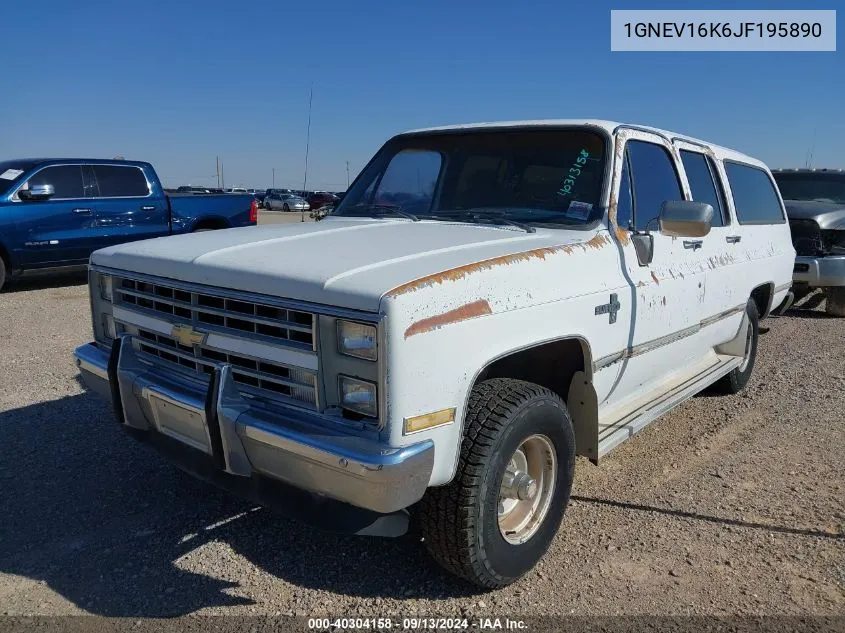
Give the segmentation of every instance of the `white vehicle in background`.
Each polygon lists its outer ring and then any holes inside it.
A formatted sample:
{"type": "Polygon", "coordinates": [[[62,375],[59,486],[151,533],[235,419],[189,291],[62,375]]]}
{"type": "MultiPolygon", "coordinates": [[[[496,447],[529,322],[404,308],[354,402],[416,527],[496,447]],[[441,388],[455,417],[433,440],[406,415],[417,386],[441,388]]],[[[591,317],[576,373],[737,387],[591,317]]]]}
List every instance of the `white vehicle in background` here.
{"type": "Polygon", "coordinates": [[[431,553],[446,569],[484,588],[506,586],[533,568],[551,544],[569,502],[576,454],[595,462],[653,420],[711,384],[731,394],[745,388],[754,367],[760,319],[788,299],[795,254],[781,200],[766,165],[738,152],[656,129],[592,120],[491,123],[402,133],[386,143],[323,222],[245,228],[129,244],[93,253],[90,277],[95,341],[76,350],[77,363],[88,386],[111,399],[119,425],[199,477],[327,528],[392,537],[405,531],[412,505],[431,553]]]}

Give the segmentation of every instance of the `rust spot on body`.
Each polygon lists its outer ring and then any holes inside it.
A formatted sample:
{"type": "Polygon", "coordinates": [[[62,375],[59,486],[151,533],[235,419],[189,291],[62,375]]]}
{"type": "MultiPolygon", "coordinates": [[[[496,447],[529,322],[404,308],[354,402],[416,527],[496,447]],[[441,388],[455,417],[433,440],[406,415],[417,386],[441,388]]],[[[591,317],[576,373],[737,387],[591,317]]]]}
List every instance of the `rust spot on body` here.
{"type": "Polygon", "coordinates": [[[652,271],[651,274],[651,276],[655,283],[659,285],[660,282],[654,271],[652,271]]]}
{"type": "Polygon", "coordinates": [[[414,323],[405,330],[404,337],[406,339],[415,335],[431,331],[446,325],[493,313],[488,302],[486,299],[480,299],[441,314],[423,319],[414,323]]]}

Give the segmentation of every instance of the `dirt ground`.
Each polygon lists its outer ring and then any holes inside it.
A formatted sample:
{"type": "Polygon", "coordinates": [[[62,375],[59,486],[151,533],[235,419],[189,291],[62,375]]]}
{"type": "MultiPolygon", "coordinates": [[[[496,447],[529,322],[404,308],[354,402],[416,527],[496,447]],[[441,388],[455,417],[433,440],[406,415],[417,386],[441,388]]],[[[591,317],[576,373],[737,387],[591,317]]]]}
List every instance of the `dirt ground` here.
{"type": "Polygon", "coordinates": [[[84,279],[71,278],[53,282],[16,284],[0,296],[0,348],[4,358],[0,392],[0,614],[93,614],[129,617],[199,614],[340,615],[424,614],[448,616],[571,614],[587,615],[642,614],[679,615],[845,614],[845,319],[826,318],[815,295],[785,317],[767,320],[750,388],[738,397],[699,395],[656,422],[611,454],[598,468],[579,459],[572,503],[552,548],[534,573],[504,590],[482,594],[449,576],[430,561],[417,535],[390,540],[344,537],[318,532],[242,502],[194,480],[121,433],[106,403],[82,390],[71,357],[72,349],[90,339],[89,306],[84,279]]]}

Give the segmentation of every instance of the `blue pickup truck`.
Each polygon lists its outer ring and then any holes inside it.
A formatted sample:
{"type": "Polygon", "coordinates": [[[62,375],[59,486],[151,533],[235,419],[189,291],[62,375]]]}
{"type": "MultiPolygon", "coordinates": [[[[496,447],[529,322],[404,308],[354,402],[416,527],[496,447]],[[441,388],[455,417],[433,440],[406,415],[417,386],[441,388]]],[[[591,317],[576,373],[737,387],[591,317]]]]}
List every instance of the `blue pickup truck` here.
{"type": "Polygon", "coordinates": [[[153,167],[149,163],[120,160],[55,159],[20,159],[0,162],[0,290],[6,281],[19,276],[85,268],[93,250],[120,243],[187,232],[253,225],[257,222],[257,204],[251,194],[185,195],[165,193],[153,167]]]}

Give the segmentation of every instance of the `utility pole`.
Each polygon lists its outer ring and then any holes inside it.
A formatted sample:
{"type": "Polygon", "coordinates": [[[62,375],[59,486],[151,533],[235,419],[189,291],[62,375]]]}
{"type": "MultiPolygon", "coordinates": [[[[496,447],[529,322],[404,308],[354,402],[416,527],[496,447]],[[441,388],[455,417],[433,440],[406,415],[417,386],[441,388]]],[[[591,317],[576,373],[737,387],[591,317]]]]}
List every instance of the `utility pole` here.
{"type": "Polygon", "coordinates": [[[346,163],[347,183],[347,190],[349,187],[350,182],[349,169],[349,162],[347,159],[346,163]]]}
{"type": "Polygon", "coordinates": [[[217,156],[216,159],[216,171],[217,183],[217,187],[220,188],[220,169],[219,156],[217,156]]]}
{"type": "Polygon", "coordinates": [[[225,183],[223,175],[223,166],[221,162],[220,169],[220,181],[218,189],[219,188],[225,188],[225,183]]]}
{"type": "MultiPolygon", "coordinates": [[[[310,143],[310,136],[311,114],[313,95],[313,87],[310,89],[309,100],[306,146],[305,161],[305,172],[304,177],[303,192],[307,192],[307,182],[308,162],[310,143]]],[[[304,208],[301,213],[301,222],[304,222],[304,208]]]]}
{"type": "Polygon", "coordinates": [[[272,168],[272,188],[275,188],[275,168],[272,168]]]}

